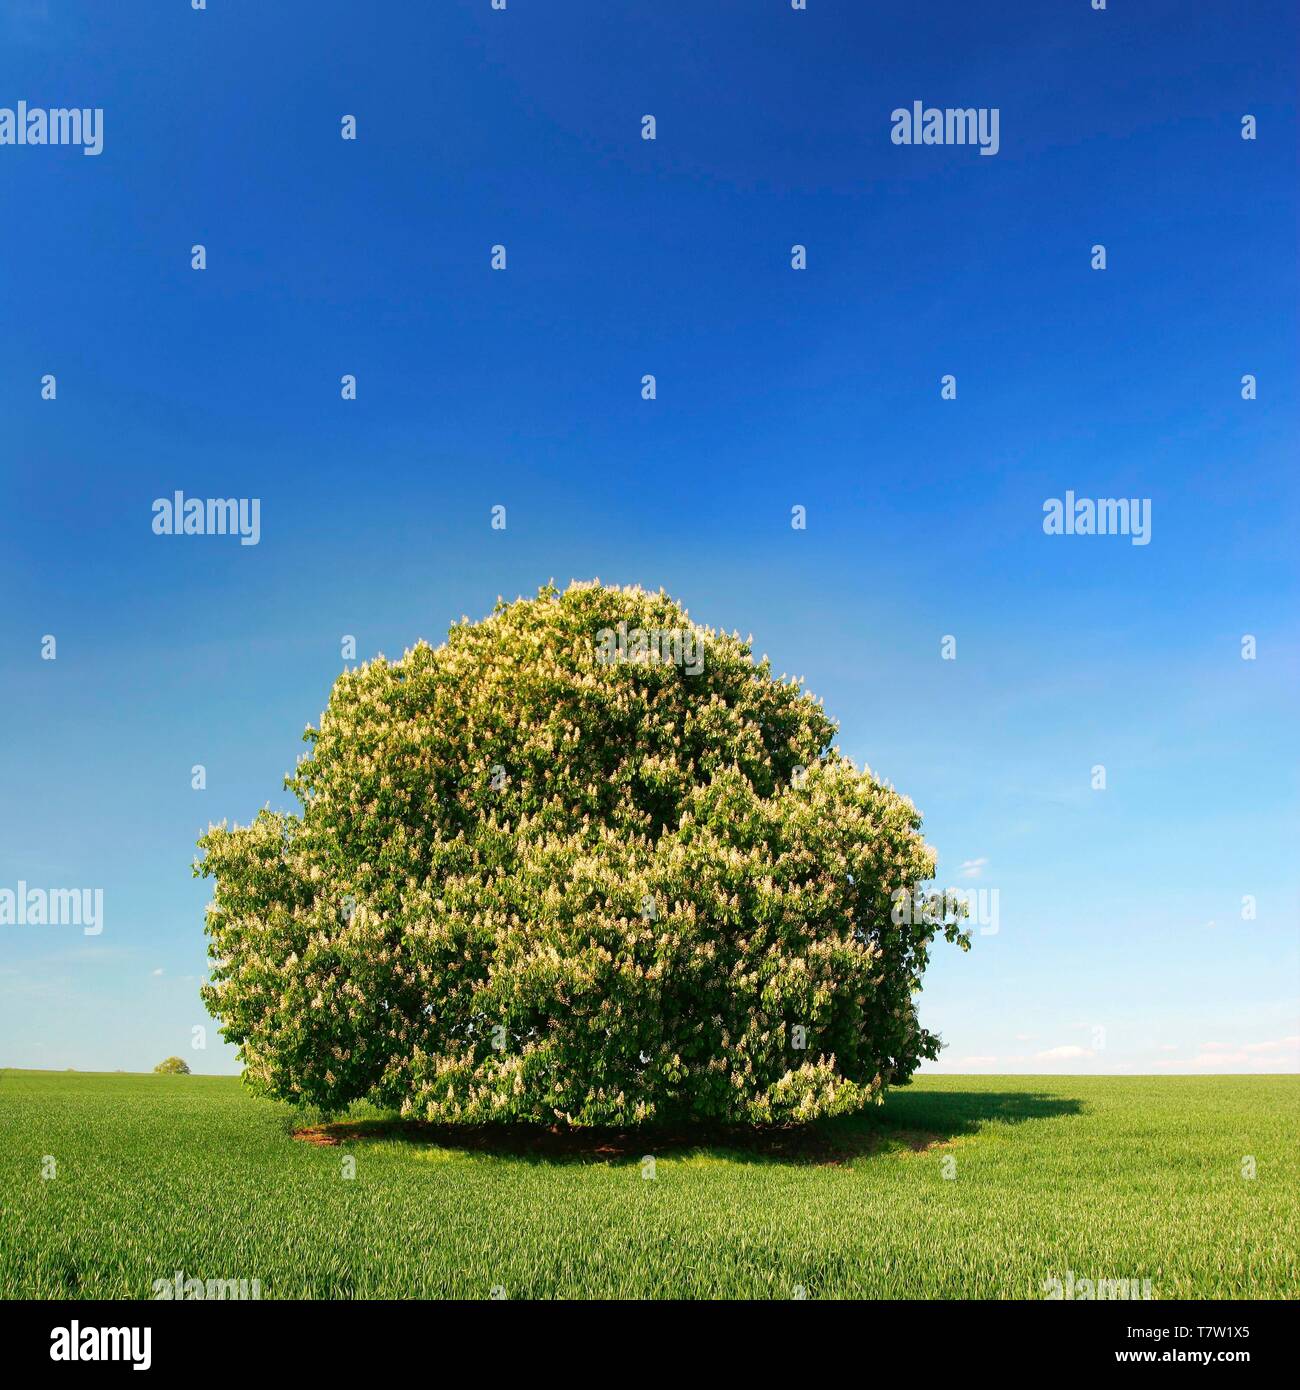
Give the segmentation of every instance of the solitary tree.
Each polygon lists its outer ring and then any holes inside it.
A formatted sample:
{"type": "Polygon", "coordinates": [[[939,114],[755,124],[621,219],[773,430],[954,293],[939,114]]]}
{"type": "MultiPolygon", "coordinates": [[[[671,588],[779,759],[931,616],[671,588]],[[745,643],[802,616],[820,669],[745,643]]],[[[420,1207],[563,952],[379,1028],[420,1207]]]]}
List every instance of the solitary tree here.
{"type": "Polygon", "coordinates": [[[216,879],[207,921],[212,967],[203,1000],[241,1051],[247,1081],[272,1095],[336,1110],[361,1097],[432,1121],[622,1124],[652,1121],[794,1122],[862,1108],[938,1053],[939,1039],[918,1025],[914,1001],[935,935],[968,947],[958,914],[923,891],[935,867],[913,804],[833,748],[836,726],[797,681],[777,680],[741,638],[696,625],[668,596],[592,583],[498,606],[485,621],[457,623],[439,648],[420,642],[396,662],[380,658],[340,675],[288,786],[301,802],[298,815],[263,809],[247,827],[210,827],[194,872],[216,879]]]}
{"type": "Polygon", "coordinates": [[[172,1056],[157,1064],[154,1069],[155,1073],[170,1074],[190,1074],[190,1068],[184,1060],[176,1056],[172,1056]]]}

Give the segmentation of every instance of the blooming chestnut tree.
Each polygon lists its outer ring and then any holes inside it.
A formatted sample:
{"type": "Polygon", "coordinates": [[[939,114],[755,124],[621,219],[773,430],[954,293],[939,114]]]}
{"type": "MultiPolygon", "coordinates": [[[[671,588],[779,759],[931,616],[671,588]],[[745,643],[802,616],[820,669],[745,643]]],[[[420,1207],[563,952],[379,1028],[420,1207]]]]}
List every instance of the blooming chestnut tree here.
{"type": "Polygon", "coordinates": [[[970,945],[955,914],[924,910],[935,864],[912,803],[834,749],[835,725],[798,682],[776,679],[740,638],[697,625],[669,596],[587,583],[498,606],[485,621],[457,623],[439,648],[420,642],[396,662],[380,658],[341,674],[288,787],[301,802],[297,815],[263,809],[248,827],[211,826],[194,871],[216,881],[207,921],[212,965],[203,1000],[240,1051],[248,1081],[269,1094],[338,1111],[361,1097],[428,1121],[615,1125],[693,1120],[758,1124],[801,1122],[862,1108],[938,1053],[939,1039],[919,1026],[914,1003],[934,938],[970,945]]]}

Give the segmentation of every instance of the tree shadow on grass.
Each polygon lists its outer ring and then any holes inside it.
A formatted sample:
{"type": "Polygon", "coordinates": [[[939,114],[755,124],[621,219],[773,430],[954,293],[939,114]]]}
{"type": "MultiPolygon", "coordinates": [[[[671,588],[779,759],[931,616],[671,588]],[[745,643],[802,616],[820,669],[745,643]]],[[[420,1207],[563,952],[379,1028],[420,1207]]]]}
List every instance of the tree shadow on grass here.
{"type": "Polygon", "coordinates": [[[295,1129],[294,1139],[320,1146],[339,1146],[378,1141],[547,1162],[598,1163],[639,1162],[644,1155],[702,1152],[743,1162],[836,1166],[876,1154],[907,1152],[919,1153],[946,1146],[992,1123],[1012,1124],[1077,1115],[1083,1110],[1080,1100],[1034,1092],[950,1091],[892,1090],[883,1106],[868,1113],[790,1127],[692,1125],[578,1129],[537,1125],[441,1125],[392,1117],[337,1120],[295,1129]]]}

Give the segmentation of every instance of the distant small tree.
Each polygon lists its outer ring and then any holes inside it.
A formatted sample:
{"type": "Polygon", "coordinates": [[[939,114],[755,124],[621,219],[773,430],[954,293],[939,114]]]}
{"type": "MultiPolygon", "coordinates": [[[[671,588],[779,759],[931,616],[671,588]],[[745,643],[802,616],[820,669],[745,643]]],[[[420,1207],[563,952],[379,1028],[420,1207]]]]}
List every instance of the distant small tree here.
{"type": "Polygon", "coordinates": [[[189,1075],[191,1070],[184,1060],[176,1056],[171,1056],[158,1064],[154,1069],[155,1073],[189,1075]]]}

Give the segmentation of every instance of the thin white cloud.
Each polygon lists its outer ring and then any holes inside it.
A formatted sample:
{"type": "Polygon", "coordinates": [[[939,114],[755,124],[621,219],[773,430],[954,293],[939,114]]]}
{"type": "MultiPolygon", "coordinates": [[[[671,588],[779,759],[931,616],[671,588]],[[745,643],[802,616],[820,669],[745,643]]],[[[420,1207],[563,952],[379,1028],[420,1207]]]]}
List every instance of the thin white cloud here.
{"type": "MultiPolygon", "coordinates": [[[[1288,1035],[1282,1038],[1248,1043],[1231,1044],[1215,1041],[1200,1044],[1195,1056],[1186,1061],[1161,1060],[1156,1063],[1161,1067],[1183,1067],[1199,1069],[1223,1070],[1233,1068],[1300,1068],[1300,1035],[1288,1035]]],[[[1173,1048],[1162,1048],[1168,1052],[1173,1048]]]]}
{"type": "Polygon", "coordinates": [[[988,862],[986,856],[963,861],[959,869],[959,876],[968,878],[980,876],[988,862]]]}
{"type": "Polygon", "coordinates": [[[1076,1045],[1062,1045],[1035,1054],[1036,1060],[1046,1061],[1067,1060],[1092,1057],[1096,1054],[1092,1050],[1076,1045]]]}
{"type": "Polygon", "coordinates": [[[1257,1053],[1263,1053],[1300,1048],[1300,1035],[1290,1035],[1279,1039],[1253,1043],[1237,1044],[1227,1044],[1216,1042],[1202,1043],[1198,1049],[1201,1054],[1218,1052],[1241,1051],[1257,1053]]]}

